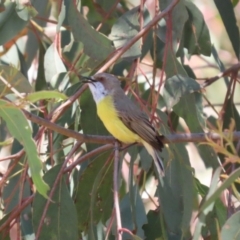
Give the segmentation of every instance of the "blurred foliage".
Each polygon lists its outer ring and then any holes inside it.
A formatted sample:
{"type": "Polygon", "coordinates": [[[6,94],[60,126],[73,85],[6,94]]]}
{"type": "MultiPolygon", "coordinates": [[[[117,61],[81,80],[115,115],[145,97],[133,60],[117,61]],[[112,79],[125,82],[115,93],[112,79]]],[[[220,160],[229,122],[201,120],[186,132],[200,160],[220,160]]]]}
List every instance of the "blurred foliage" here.
{"type": "Polygon", "coordinates": [[[196,143],[168,143],[160,154],[166,169],[164,178],[155,175],[151,158],[141,146],[131,146],[120,151],[119,204],[122,223],[122,239],[219,239],[226,240],[239,238],[239,211],[240,172],[239,143],[233,139],[233,132],[240,131],[239,104],[235,101],[239,87],[239,57],[240,41],[235,12],[239,11],[239,1],[214,0],[216,17],[219,23],[215,29],[209,28],[204,15],[209,7],[205,1],[203,6],[197,6],[193,1],[179,0],[174,8],[169,10],[172,0],[147,1],[118,1],[103,0],[89,1],[19,1],[0,1],[0,146],[1,202],[0,239],[106,239],[119,239],[116,225],[113,190],[114,186],[113,173],[114,146],[106,145],[106,137],[95,141],[81,134],[109,135],[96,114],[96,107],[91,95],[79,81],[79,75],[92,75],[101,68],[120,77],[127,95],[149,113],[159,131],[166,136],[184,133],[197,133],[214,132],[220,134],[221,140],[196,143]],[[228,38],[210,39],[220,25],[228,38]],[[151,25],[155,15],[168,11],[159,21],[151,25]],[[225,58],[222,54],[225,44],[232,47],[225,50],[231,57],[225,58]],[[220,77],[212,77],[220,72],[225,73],[220,77]],[[78,142],[75,132],[83,140],[78,142]],[[216,106],[215,98],[221,99],[216,106]],[[108,64],[114,58],[114,63],[108,64]],[[218,88],[220,82],[223,87],[218,88]]]}

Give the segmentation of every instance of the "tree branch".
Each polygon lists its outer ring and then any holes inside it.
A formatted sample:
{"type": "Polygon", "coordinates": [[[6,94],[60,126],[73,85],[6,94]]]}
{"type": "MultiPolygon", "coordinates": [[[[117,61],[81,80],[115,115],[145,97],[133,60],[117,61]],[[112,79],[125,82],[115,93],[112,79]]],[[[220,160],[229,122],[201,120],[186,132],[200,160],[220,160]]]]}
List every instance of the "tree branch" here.
{"type": "MultiPolygon", "coordinates": [[[[37,116],[25,110],[22,110],[26,117],[31,121],[40,125],[42,125],[49,129],[68,137],[70,137],[76,139],[76,140],[91,143],[98,143],[103,144],[110,143],[114,144],[114,138],[110,136],[102,136],[94,135],[82,134],[77,132],[60,126],[47,120],[37,116]]],[[[211,132],[207,133],[193,133],[189,134],[185,133],[181,134],[174,134],[166,136],[163,140],[163,143],[167,144],[172,143],[193,142],[207,142],[209,138],[210,139],[215,141],[221,139],[221,136],[216,133],[211,132]]],[[[233,132],[233,140],[240,140],[240,132],[233,132]]],[[[224,135],[228,135],[230,133],[226,132],[225,131],[224,135]]]]}

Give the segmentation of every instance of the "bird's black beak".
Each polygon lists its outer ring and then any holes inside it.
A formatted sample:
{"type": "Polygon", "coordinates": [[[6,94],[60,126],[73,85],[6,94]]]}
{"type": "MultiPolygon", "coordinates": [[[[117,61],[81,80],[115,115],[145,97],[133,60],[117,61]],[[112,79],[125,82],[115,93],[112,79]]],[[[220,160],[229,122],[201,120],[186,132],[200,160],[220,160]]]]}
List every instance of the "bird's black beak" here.
{"type": "Polygon", "coordinates": [[[78,75],[80,79],[84,79],[81,81],[84,83],[90,83],[94,84],[94,82],[98,82],[96,80],[91,77],[84,76],[80,75],[78,75]]]}

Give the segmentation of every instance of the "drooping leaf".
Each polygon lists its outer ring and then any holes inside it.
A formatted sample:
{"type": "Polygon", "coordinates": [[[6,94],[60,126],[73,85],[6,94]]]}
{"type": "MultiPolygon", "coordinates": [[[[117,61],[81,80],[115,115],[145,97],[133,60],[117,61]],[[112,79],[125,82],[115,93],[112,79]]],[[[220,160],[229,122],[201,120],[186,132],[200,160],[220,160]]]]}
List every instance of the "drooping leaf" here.
{"type": "Polygon", "coordinates": [[[46,51],[45,48],[42,43],[39,43],[38,47],[39,51],[38,58],[38,64],[39,62],[38,68],[36,80],[35,85],[35,91],[38,91],[47,89],[47,83],[45,78],[44,67],[44,56],[46,51]]]}
{"type": "Polygon", "coordinates": [[[237,20],[233,9],[232,2],[229,0],[214,0],[216,6],[222,19],[226,30],[234,50],[235,54],[238,59],[240,58],[240,35],[239,28],[237,25],[237,20]]]}
{"type": "MultiPolygon", "coordinates": [[[[205,127],[205,121],[203,113],[202,100],[202,98],[201,93],[196,92],[192,92],[194,93],[187,94],[183,96],[180,100],[173,108],[173,110],[176,114],[184,119],[187,125],[192,133],[202,132],[205,127]]],[[[216,168],[220,165],[219,164],[215,151],[209,146],[204,145],[200,145],[196,147],[198,147],[199,153],[203,160],[206,167],[211,167],[216,168]],[[211,158],[211,161],[209,161],[209,158],[211,158]]]]}
{"type": "Polygon", "coordinates": [[[187,78],[188,77],[187,73],[184,68],[182,64],[178,61],[176,55],[173,51],[170,45],[169,43],[167,50],[167,57],[165,66],[164,70],[166,74],[167,80],[168,82],[169,78],[176,76],[174,75],[185,77],[187,78]]]}
{"type": "MultiPolygon", "coordinates": [[[[135,192],[136,190],[135,201],[135,212],[136,216],[133,216],[133,210],[132,212],[130,201],[131,201],[129,193],[125,195],[121,202],[120,201],[120,206],[122,225],[124,229],[126,227],[131,230],[135,229],[137,230],[136,235],[140,237],[144,238],[144,233],[142,227],[143,225],[147,223],[147,218],[145,213],[144,208],[143,202],[138,192],[138,187],[134,185],[133,191],[135,192]],[[132,220],[132,218],[136,218],[136,222],[137,226],[134,226],[134,224],[132,220]]],[[[126,239],[130,237],[128,233],[123,233],[123,238],[126,239]]]]}
{"type": "Polygon", "coordinates": [[[165,157],[165,162],[167,159],[167,163],[165,169],[165,177],[162,178],[158,187],[158,194],[160,197],[163,214],[167,227],[167,232],[169,236],[174,236],[179,238],[184,237],[188,238],[188,235],[190,231],[189,226],[193,209],[193,204],[195,196],[193,190],[193,178],[190,166],[189,159],[187,152],[183,144],[171,144],[169,152],[168,158],[165,157]],[[174,218],[172,217],[174,214],[174,218]]]}
{"type": "Polygon", "coordinates": [[[202,54],[208,56],[210,56],[211,52],[211,43],[209,31],[205,22],[202,14],[199,9],[195,6],[195,4],[189,1],[185,1],[185,5],[188,12],[189,17],[186,23],[184,28],[183,35],[180,48],[184,47],[184,48],[188,49],[188,53],[190,56],[194,54],[202,54]]]}
{"type": "Polygon", "coordinates": [[[52,43],[47,50],[44,57],[44,61],[45,77],[46,81],[50,83],[54,88],[57,86],[58,82],[57,83],[57,78],[60,73],[65,73],[66,71],[66,69],[60,57],[57,49],[55,43],[52,43]]]}
{"type": "Polygon", "coordinates": [[[150,210],[147,215],[148,223],[143,225],[143,229],[146,237],[146,240],[158,239],[159,237],[159,240],[162,234],[162,231],[160,227],[161,225],[160,220],[161,222],[161,218],[159,217],[159,213],[156,211],[150,210]]]}
{"type": "Polygon", "coordinates": [[[207,214],[213,210],[214,205],[214,201],[220,195],[216,196],[218,191],[215,189],[217,189],[217,185],[219,181],[219,177],[221,172],[221,168],[219,167],[215,172],[212,179],[208,194],[206,196],[206,200],[204,204],[201,206],[201,210],[200,212],[198,221],[196,226],[195,231],[193,235],[193,239],[195,240],[199,239],[202,228],[203,227],[205,226],[205,221],[207,214]],[[212,198],[214,196],[216,197],[213,201],[212,198]],[[206,204],[207,201],[208,204],[206,204]]]}
{"type": "MultiPolygon", "coordinates": [[[[90,215],[91,221],[91,227],[92,227],[101,221],[104,223],[108,220],[110,216],[112,211],[113,201],[113,196],[112,192],[113,184],[113,161],[109,162],[110,163],[106,165],[108,158],[112,156],[108,152],[103,154],[104,155],[100,157],[105,160],[105,161],[102,166],[102,167],[98,172],[94,180],[94,181],[91,193],[91,202],[90,209],[91,217],[90,215]]],[[[95,160],[95,161],[99,161],[99,158],[95,160]]]]}
{"type": "Polygon", "coordinates": [[[163,93],[163,97],[165,101],[167,107],[170,109],[180,101],[180,99],[186,95],[200,90],[200,86],[195,80],[188,77],[184,77],[180,75],[176,75],[168,79],[167,80],[164,89],[163,93]]]}
{"type": "MultiPolygon", "coordinates": [[[[170,16],[171,16],[171,20],[168,19],[168,21],[171,21],[171,29],[167,27],[166,21],[167,20],[163,19],[158,23],[158,27],[157,34],[158,36],[165,44],[168,39],[165,37],[169,34],[168,33],[167,31],[171,31],[171,33],[172,43],[174,51],[173,52],[175,53],[176,48],[182,36],[183,29],[185,24],[188,19],[188,13],[185,6],[185,1],[181,0],[180,0],[173,9],[170,16]]],[[[168,7],[172,2],[171,0],[159,0],[159,3],[161,11],[162,11],[168,7]]]]}
{"type": "MultiPolygon", "coordinates": [[[[111,30],[110,38],[113,42],[116,49],[121,48],[126,43],[132,39],[138,33],[140,29],[139,16],[139,7],[135,7],[122,15],[121,17],[117,19],[116,23],[113,26],[111,30]]],[[[122,56],[122,58],[128,58],[133,59],[139,57],[141,54],[141,39],[140,39],[132,45],[122,56]]]]}
{"type": "MultiPolygon", "coordinates": [[[[79,237],[77,231],[77,216],[75,207],[68,188],[66,184],[66,180],[64,176],[62,176],[61,179],[57,185],[46,214],[41,233],[40,232],[39,240],[50,239],[66,240],[67,239],[77,240],[79,237]]],[[[39,223],[43,213],[43,210],[46,206],[46,202],[47,200],[37,193],[34,199],[33,206],[33,221],[35,232],[36,232],[39,226],[39,223]]],[[[51,169],[44,175],[44,179],[49,185],[52,188],[56,180],[58,174],[61,168],[61,165],[57,165],[51,169]]]]}
{"type": "Polygon", "coordinates": [[[87,21],[77,9],[72,0],[68,11],[68,20],[71,27],[72,31],[75,41],[79,41],[83,43],[84,47],[84,53],[90,57],[92,61],[93,61],[99,64],[107,58],[108,55],[114,51],[114,49],[111,45],[111,42],[107,37],[100,33],[94,30],[91,26],[87,21]]]}
{"type": "Polygon", "coordinates": [[[5,1],[4,5],[5,9],[0,15],[0,45],[3,45],[14,37],[22,30],[27,26],[28,22],[29,21],[25,21],[19,17],[15,9],[16,7],[16,3],[8,0],[9,1],[5,1]]]}
{"type": "Polygon", "coordinates": [[[25,150],[27,158],[28,163],[31,171],[31,175],[34,183],[38,192],[42,195],[47,198],[47,192],[49,188],[47,184],[43,180],[41,175],[42,165],[41,161],[39,158],[36,145],[32,137],[32,133],[29,124],[21,110],[15,107],[8,102],[4,101],[5,100],[0,100],[0,115],[6,123],[9,131],[12,135],[15,138],[22,144],[25,150]]]}
{"type": "Polygon", "coordinates": [[[78,228],[79,232],[83,231],[85,232],[91,227],[89,226],[93,227],[93,220],[96,225],[101,219],[106,219],[104,211],[107,211],[109,214],[109,209],[111,209],[111,205],[112,204],[108,205],[109,201],[107,201],[111,198],[112,186],[111,188],[112,180],[111,176],[112,172],[112,166],[107,166],[105,165],[109,155],[109,152],[98,155],[99,156],[92,161],[89,165],[82,174],[79,181],[75,199],[76,206],[78,218],[78,228]]]}

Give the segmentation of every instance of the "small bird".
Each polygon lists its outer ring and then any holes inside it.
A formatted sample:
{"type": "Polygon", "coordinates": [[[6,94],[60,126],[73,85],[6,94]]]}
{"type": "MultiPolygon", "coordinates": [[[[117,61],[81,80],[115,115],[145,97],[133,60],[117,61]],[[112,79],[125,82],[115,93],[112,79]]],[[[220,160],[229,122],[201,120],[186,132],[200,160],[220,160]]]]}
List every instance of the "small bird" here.
{"type": "Polygon", "coordinates": [[[162,161],[157,152],[162,150],[163,146],[163,136],[159,134],[150,122],[146,114],[132,101],[126,96],[120,85],[118,78],[113,75],[106,73],[99,73],[91,77],[83,77],[87,80],[83,81],[89,84],[88,85],[92,94],[97,107],[97,114],[109,132],[119,141],[127,144],[136,143],[142,143],[153,159],[156,167],[160,175],[164,176],[164,166],[162,161]]]}

